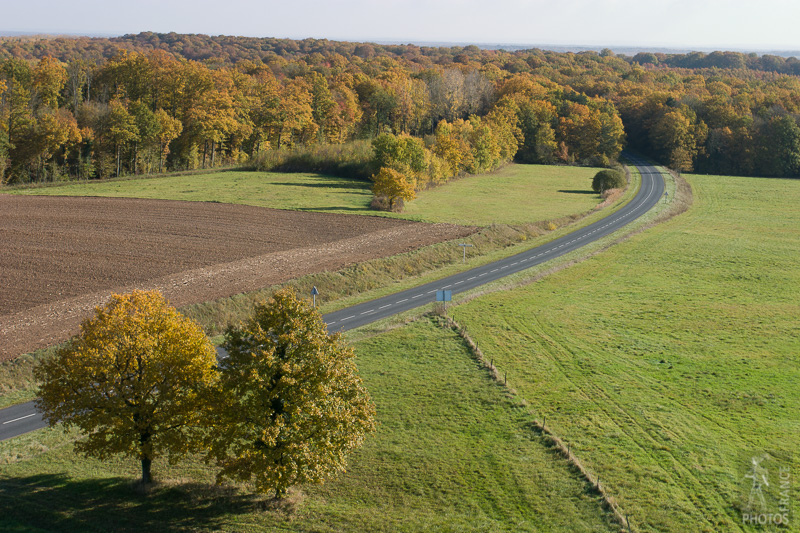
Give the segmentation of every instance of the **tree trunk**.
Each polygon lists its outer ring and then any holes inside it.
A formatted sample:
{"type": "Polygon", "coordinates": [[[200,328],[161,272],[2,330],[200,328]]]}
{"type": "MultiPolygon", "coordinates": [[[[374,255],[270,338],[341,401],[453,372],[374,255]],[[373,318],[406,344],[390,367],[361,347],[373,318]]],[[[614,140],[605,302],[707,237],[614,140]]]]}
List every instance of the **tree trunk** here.
{"type": "Polygon", "coordinates": [[[141,459],[142,473],[142,477],[141,481],[143,485],[148,485],[152,483],[151,465],[152,461],[149,457],[142,457],[141,459]]]}
{"type": "Polygon", "coordinates": [[[212,139],[211,144],[211,167],[213,168],[215,164],[215,143],[212,139]]]}
{"type": "Polygon", "coordinates": [[[116,162],[116,177],[119,177],[120,173],[120,145],[117,145],[116,162]]]}
{"type": "Polygon", "coordinates": [[[206,167],[206,159],[207,155],[208,141],[204,141],[204,145],[203,158],[202,168],[205,169],[206,167]]]}

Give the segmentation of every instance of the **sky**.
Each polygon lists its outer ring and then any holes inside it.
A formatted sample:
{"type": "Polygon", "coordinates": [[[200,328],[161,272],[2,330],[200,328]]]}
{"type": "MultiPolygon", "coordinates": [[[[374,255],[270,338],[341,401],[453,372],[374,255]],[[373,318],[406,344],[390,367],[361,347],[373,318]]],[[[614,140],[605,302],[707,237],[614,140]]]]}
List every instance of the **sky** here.
{"type": "Polygon", "coordinates": [[[800,50],[800,3],[796,0],[275,0],[32,0],[0,0],[0,32],[23,32],[94,35],[120,35],[145,31],[289,38],[300,39],[308,37],[336,40],[407,43],[418,42],[533,44],[680,48],[732,50],[800,50]]]}

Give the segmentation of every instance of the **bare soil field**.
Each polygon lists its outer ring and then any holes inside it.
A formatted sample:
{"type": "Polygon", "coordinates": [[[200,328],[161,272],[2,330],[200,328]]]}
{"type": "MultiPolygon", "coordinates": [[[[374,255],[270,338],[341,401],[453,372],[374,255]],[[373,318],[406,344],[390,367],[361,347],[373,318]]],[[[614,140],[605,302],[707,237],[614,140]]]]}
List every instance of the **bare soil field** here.
{"type": "Polygon", "coordinates": [[[126,292],[137,288],[162,290],[172,304],[178,306],[219,298],[285,281],[309,273],[337,269],[372,258],[388,256],[473,233],[474,228],[444,224],[425,224],[385,218],[278,210],[240,205],[152,200],[80,197],[35,197],[0,195],[0,361],[66,340],[95,306],[103,303],[111,292],[126,292]]]}

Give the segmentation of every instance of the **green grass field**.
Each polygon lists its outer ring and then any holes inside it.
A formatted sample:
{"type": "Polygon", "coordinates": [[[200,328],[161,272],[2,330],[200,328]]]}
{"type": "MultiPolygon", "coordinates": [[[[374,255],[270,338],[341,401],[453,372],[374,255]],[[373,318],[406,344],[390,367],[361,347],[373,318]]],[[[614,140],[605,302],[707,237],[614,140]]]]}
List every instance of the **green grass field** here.
{"type": "Polygon", "coordinates": [[[376,403],[380,428],[352,458],[348,474],[323,486],[306,488],[302,504],[294,514],[265,510],[246,493],[209,486],[214,476],[202,463],[185,462],[173,467],[158,461],[153,473],[164,482],[147,497],[134,491],[132,481],[138,476],[138,464],[132,460],[96,461],[73,455],[70,436],[57,429],[47,429],[0,443],[0,531],[137,531],[188,530],[332,532],[347,531],[616,531],[610,517],[584,481],[527,426],[531,416],[474,361],[460,338],[428,318],[356,343],[360,372],[376,403]]]}
{"type": "Polygon", "coordinates": [[[127,197],[232,203],[275,208],[339,213],[390,216],[430,222],[446,222],[469,225],[488,225],[492,223],[518,224],[555,219],[589,211],[601,201],[591,190],[591,180],[597,169],[557,166],[509,165],[494,173],[464,178],[420,193],[417,199],[407,203],[406,211],[400,214],[382,213],[368,208],[372,197],[369,183],[358,180],[303,173],[288,174],[238,171],[69,184],[37,188],[26,188],[9,191],[18,194],[127,197]]]}
{"type": "MultiPolygon", "coordinates": [[[[361,373],[378,406],[379,431],[353,458],[348,474],[324,486],[304,489],[305,499],[294,514],[263,509],[245,493],[209,487],[210,473],[203,464],[157,465],[156,474],[169,481],[148,497],[132,494],[130,482],[138,473],[132,461],[97,462],[74,457],[68,437],[58,430],[44,430],[0,444],[0,529],[13,531],[109,529],[158,528],[165,523],[178,530],[405,531],[618,531],[582,479],[527,426],[534,415],[563,440],[629,516],[634,531],[792,531],[797,518],[800,483],[791,481],[791,528],[743,527],[741,516],[751,484],[745,477],[752,457],[765,455],[774,487],[779,466],[800,467],[792,455],[800,443],[800,320],[800,269],[796,268],[800,239],[800,181],[723,177],[689,176],[696,200],[689,211],[585,261],[531,284],[481,296],[450,311],[517,390],[512,398],[475,363],[458,338],[426,319],[371,338],[354,332],[361,373]]],[[[766,500],[774,508],[774,492],[766,500]]]]}
{"type": "MultiPolygon", "coordinates": [[[[690,211],[582,263],[543,280],[512,291],[486,295],[454,309],[453,314],[500,369],[509,373],[512,386],[599,478],[641,531],[737,531],[743,529],[741,512],[752,484],[745,477],[752,457],[769,453],[773,484],[780,466],[797,467],[788,458],[800,445],[800,269],[796,268],[800,243],[800,180],[691,176],[696,201],[690,211]]],[[[797,506],[800,484],[793,481],[791,497],[797,506]]]]}

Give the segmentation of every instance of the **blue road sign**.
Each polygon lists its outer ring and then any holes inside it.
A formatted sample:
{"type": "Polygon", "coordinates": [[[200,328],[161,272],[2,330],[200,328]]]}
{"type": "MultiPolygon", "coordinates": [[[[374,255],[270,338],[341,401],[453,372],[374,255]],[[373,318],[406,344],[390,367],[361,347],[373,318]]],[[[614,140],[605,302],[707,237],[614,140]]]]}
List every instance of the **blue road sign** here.
{"type": "Polygon", "coordinates": [[[437,290],[436,293],[436,301],[451,301],[452,297],[452,292],[449,290],[437,290]]]}

